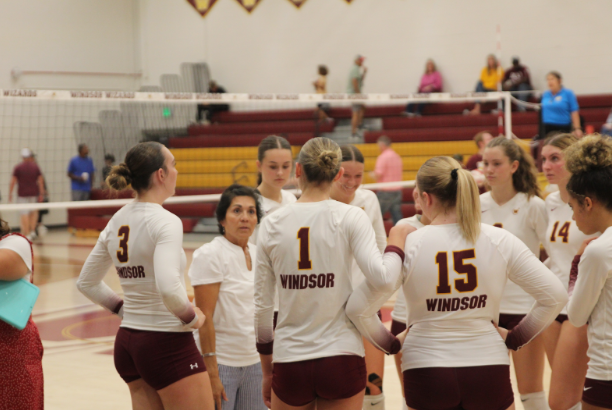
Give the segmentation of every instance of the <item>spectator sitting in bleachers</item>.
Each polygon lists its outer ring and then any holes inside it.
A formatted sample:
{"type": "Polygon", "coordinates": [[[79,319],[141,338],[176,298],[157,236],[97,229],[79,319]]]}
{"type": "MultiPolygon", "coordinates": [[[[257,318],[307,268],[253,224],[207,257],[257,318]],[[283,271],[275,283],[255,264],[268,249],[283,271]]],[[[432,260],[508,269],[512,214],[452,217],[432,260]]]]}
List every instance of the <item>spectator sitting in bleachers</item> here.
{"type": "Polygon", "coordinates": [[[601,133],[602,135],[606,135],[612,137],[612,110],[607,118],[606,123],[603,124],[601,128],[601,133]]]}
{"type": "MultiPolygon", "coordinates": [[[[512,67],[507,70],[503,78],[502,85],[504,91],[520,92],[518,93],[512,93],[516,98],[522,101],[527,101],[531,93],[527,93],[524,91],[529,91],[533,89],[530,80],[530,76],[528,68],[520,63],[519,57],[513,57],[512,62],[512,67]]],[[[518,111],[525,111],[525,107],[521,105],[517,105],[518,111]]]]}
{"type": "Polygon", "coordinates": [[[486,146],[493,138],[492,134],[488,131],[481,131],[474,136],[475,143],[478,148],[478,152],[470,157],[466,165],[466,168],[471,171],[481,168],[482,161],[483,159],[482,155],[486,146]]]}
{"type": "MultiPolygon", "coordinates": [[[[229,111],[229,104],[216,104],[206,103],[204,104],[198,104],[197,119],[198,123],[209,123],[213,121],[213,116],[215,113],[229,111]]],[[[218,94],[225,93],[227,92],[224,87],[218,85],[215,81],[211,80],[209,83],[209,93],[218,94]]]]}
{"type": "MultiPolygon", "coordinates": [[[[426,68],[424,74],[422,75],[418,89],[418,93],[425,93],[423,94],[438,92],[442,92],[442,78],[433,60],[429,59],[426,63],[426,68]]],[[[408,104],[403,114],[407,116],[421,116],[425,103],[418,103],[414,104],[408,104]]]]}
{"type": "MultiPolygon", "coordinates": [[[[497,58],[493,54],[487,55],[487,66],[482,69],[479,82],[477,84],[475,91],[478,92],[492,92],[498,90],[498,85],[501,81],[504,75],[503,69],[499,65],[497,58]]],[[[481,114],[481,105],[478,101],[472,110],[465,113],[476,115],[481,114]]]]}

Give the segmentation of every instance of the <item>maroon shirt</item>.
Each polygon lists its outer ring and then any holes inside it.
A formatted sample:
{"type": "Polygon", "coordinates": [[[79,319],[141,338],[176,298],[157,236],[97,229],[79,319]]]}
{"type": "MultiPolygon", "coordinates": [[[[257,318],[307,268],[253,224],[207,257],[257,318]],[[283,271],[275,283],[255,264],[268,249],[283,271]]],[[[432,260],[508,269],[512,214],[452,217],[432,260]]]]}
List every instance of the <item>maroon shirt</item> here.
{"type": "Polygon", "coordinates": [[[39,176],[42,175],[40,169],[36,163],[29,161],[24,161],[14,167],[13,176],[16,177],[18,184],[18,197],[31,197],[39,195],[39,189],[37,181],[39,176]]]}
{"type": "Polygon", "coordinates": [[[466,168],[469,170],[474,170],[478,168],[478,162],[481,162],[483,159],[481,155],[479,154],[473,154],[469,159],[467,165],[466,163],[466,168]]]}

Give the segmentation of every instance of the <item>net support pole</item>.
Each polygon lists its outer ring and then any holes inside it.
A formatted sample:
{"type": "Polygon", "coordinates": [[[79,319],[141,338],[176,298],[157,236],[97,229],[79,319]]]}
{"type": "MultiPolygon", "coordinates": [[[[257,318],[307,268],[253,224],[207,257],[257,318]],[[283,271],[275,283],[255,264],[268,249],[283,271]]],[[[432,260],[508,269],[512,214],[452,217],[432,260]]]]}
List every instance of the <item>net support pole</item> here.
{"type": "Polygon", "coordinates": [[[511,139],[513,138],[512,129],[512,117],[511,96],[511,92],[506,92],[504,96],[504,116],[505,134],[506,138],[511,139]]]}

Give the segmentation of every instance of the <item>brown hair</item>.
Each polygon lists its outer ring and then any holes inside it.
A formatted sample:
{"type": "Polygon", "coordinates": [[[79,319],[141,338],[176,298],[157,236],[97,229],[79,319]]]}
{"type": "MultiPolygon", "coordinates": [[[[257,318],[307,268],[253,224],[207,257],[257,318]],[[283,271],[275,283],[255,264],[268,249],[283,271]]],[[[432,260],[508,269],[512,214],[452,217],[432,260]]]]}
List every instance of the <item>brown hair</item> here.
{"type": "Polygon", "coordinates": [[[486,130],[479,132],[475,135],[473,139],[475,142],[476,146],[480,149],[480,148],[479,144],[484,140],[484,136],[485,134],[489,134],[492,135],[492,133],[490,131],[486,130]]]}
{"type": "Polygon", "coordinates": [[[560,134],[553,135],[547,138],[544,142],[543,146],[549,145],[558,148],[563,151],[578,141],[578,140],[573,134],[567,133],[558,133],[560,134]]]}
{"type": "MultiPolygon", "coordinates": [[[[275,135],[271,135],[264,138],[260,143],[258,147],[258,159],[261,164],[265,158],[265,154],[268,150],[277,149],[286,149],[290,151],[292,157],[293,159],[293,154],[291,146],[289,142],[284,137],[275,135]]],[[[262,182],[262,177],[261,173],[258,173],[257,186],[259,186],[262,182]]]]}
{"type": "Polygon", "coordinates": [[[384,135],[382,136],[381,136],[377,139],[377,143],[382,143],[387,146],[390,147],[392,143],[391,139],[388,136],[384,135]]]}
{"type": "Polygon", "coordinates": [[[428,160],[422,165],[417,174],[417,186],[421,194],[425,192],[438,198],[444,207],[449,208],[455,207],[458,224],[464,238],[470,242],[475,243],[480,233],[481,214],[479,193],[477,185],[469,171],[462,168],[456,160],[445,156],[438,156],[428,160]]]}
{"type": "Polygon", "coordinates": [[[488,60],[492,57],[495,62],[495,67],[493,67],[493,69],[497,69],[499,65],[499,62],[497,58],[494,54],[489,54],[487,57],[487,70],[490,75],[491,71],[491,67],[489,67],[488,60]]]}
{"type": "Polygon", "coordinates": [[[526,193],[530,199],[533,196],[541,196],[541,191],[537,181],[537,171],[532,157],[528,154],[513,140],[503,137],[496,137],[487,144],[486,148],[500,148],[511,163],[517,161],[519,165],[517,169],[512,175],[513,187],[518,192],[526,193]]]}
{"type": "Polygon", "coordinates": [[[607,209],[612,211],[612,142],[610,138],[604,137],[598,134],[593,134],[588,136],[584,137],[574,144],[567,148],[564,152],[566,160],[566,168],[572,175],[567,185],[568,192],[582,203],[585,197],[596,198],[607,209]]]}
{"type": "Polygon", "coordinates": [[[319,65],[318,67],[318,71],[319,75],[326,76],[328,74],[328,70],[327,66],[323,65],[319,65]]]}
{"type": "Polygon", "coordinates": [[[364,157],[360,150],[353,145],[344,145],[341,147],[342,157],[342,162],[355,161],[364,164],[364,157]]]}
{"type": "Polygon", "coordinates": [[[340,148],[337,143],[328,138],[318,137],[310,140],[303,146],[299,154],[297,162],[302,166],[306,180],[316,186],[325,183],[332,182],[339,171],[341,166],[342,153],[340,148]]]}
{"type": "Polygon", "coordinates": [[[425,72],[423,73],[427,74],[427,66],[429,62],[431,62],[433,66],[433,71],[431,72],[435,72],[437,71],[437,67],[433,59],[432,60],[431,58],[426,61],[425,72]]]}
{"type": "Polygon", "coordinates": [[[7,222],[1,219],[0,220],[0,237],[2,237],[6,235],[11,232],[11,230],[7,222]]]}
{"type": "Polygon", "coordinates": [[[549,75],[553,76],[560,82],[562,81],[562,77],[560,73],[556,71],[551,71],[546,75],[549,76],[549,75]]]}
{"type": "Polygon", "coordinates": [[[164,154],[162,152],[163,145],[157,142],[141,142],[130,149],[126,155],[124,162],[117,165],[112,168],[105,182],[114,190],[122,190],[130,186],[137,192],[140,193],[149,189],[151,182],[151,175],[161,168],[166,171],[164,154]]]}

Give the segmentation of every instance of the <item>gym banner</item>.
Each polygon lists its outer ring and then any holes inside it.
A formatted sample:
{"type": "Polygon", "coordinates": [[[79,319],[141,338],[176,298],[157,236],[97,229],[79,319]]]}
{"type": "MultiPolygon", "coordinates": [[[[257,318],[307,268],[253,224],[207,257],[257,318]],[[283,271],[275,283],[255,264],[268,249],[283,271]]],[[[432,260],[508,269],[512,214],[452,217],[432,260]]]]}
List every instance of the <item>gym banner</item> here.
{"type": "Polygon", "coordinates": [[[191,6],[195,8],[198,13],[203,17],[205,17],[207,13],[211,10],[213,6],[217,1],[218,0],[187,0],[187,1],[191,6]]]}
{"type": "Polygon", "coordinates": [[[249,13],[250,13],[258,6],[261,1],[262,0],[235,0],[249,13]]]}
{"type": "Polygon", "coordinates": [[[291,3],[299,9],[307,0],[289,0],[291,3]]]}

